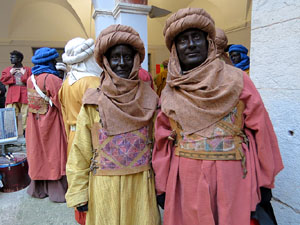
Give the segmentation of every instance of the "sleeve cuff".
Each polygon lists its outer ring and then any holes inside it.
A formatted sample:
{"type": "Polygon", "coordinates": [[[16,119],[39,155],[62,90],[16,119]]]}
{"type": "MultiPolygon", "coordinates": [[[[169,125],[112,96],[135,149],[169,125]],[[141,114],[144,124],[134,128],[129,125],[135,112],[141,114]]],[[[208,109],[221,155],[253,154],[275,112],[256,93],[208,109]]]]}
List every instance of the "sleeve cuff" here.
{"type": "Polygon", "coordinates": [[[88,202],[88,189],[85,189],[78,192],[72,193],[67,192],[66,194],[66,198],[67,206],[70,207],[76,207],[81,204],[84,203],[88,202]]]}

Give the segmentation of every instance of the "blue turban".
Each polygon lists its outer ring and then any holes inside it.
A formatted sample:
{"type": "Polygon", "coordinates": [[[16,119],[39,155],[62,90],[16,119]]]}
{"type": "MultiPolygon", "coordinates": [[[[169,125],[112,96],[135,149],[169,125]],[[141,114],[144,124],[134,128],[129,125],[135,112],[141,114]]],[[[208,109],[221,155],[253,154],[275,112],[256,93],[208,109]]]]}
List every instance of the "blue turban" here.
{"type": "Polygon", "coordinates": [[[38,75],[42,73],[50,73],[59,76],[59,72],[57,71],[53,62],[53,60],[60,56],[59,55],[56,50],[51,48],[44,47],[37,50],[32,58],[32,62],[35,66],[32,69],[32,73],[36,75],[38,75]]]}
{"type": "Polygon", "coordinates": [[[235,64],[234,65],[234,66],[243,70],[245,70],[249,68],[250,64],[250,59],[247,55],[248,51],[248,49],[242,45],[231,45],[229,48],[229,53],[233,52],[237,52],[240,53],[241,57],[241,61],[239,63],[235,64]]]}

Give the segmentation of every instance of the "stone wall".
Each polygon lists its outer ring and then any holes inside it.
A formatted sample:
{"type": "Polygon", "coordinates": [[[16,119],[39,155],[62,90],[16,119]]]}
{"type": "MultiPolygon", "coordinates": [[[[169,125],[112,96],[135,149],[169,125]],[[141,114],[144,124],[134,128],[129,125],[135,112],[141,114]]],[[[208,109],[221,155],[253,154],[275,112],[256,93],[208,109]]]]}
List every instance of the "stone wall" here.
{"type": "Polygon", "coordinates": [[[274,199],[273,204],[275,212],[279,225],[290,225],[300,224],[300,154],[300,0],[253,0],[252,10],[251,35],[251,67],[250,76],[261,94],[263,100],[272,120],[278,139],[285,168],[276,178],[275,187],[273,191],[274,199]]]}

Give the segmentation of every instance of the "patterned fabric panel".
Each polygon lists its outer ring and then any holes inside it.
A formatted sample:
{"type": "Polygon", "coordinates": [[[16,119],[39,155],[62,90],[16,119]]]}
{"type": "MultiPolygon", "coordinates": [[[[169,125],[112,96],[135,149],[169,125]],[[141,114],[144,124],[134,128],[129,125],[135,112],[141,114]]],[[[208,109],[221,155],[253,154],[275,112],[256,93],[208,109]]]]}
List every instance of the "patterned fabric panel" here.
{"type": "Polygon", "coordinates": [[[242,143],[248,144],[248,139],[243,130],[243,119],[244,103],[240,100],[237,105],[231,112],[216,123],[205,130],[207,131],[200,134],[184,135],[180,126],[176,121],[170,119],[170,123],[173,131],[168,138],[171,140],[175,141],[175,155],[186,158],[202,160],[240,160],[243,171],[243,178],[245,178],[247,173],[245,157],[242,146],[242,143]],[[175,132],[175,139],[174,136],[174,130],[175,132]]]}
{"type": "Polygon", "coordinates": [[[234,124],[236,120],[238,111],[236,106],[231,112],[222,119],[223,121],[234,124]]]}
{"type": "Polygon", "coordinates": [[[46,114],[48,110],[48,107],[49,103],[42,98],[34,89],[29,89],[28,87],[28,98],[29,112],[34,113],[42,114],[46,114]]]}
{"type": "Polygon", "coordinates": [[[101,147],[100,149],[100,157],[99,161],[100,163],[99,168],[103,170],[108,169],[116,169],[136,167],[145,165],[149,164],[150,158],[150,149],[147,144],[147,133],[148,135],[147,126],[135,131],[117,135],[109,137],[104,129],[99,129],[99,143],[101,147]]]}
{"type": "Polygon", "coordinates": [[[133,167],[137,167],[141,165],[145,165],[149,163],[150,161],[151,156],[151,152],[150,151],[146,151],[142,156],[137,162],[133,164],[133,167]]]}
{"type": "Polygon", "coordinates": [[[192,135],[184,138],[179,144],[181,148],[182,149],[200,151],[209,151],[209,152],[213,151],[217,152],[224,151],[229,151],[235,149],[235,147],[234,138],[229,136],[230,137],[223,137],[205,138],[197,136],[192,135]]]}
{"type": "MultiPolygon", "coordinates": [[[[183,136],[182,140],[178,143],[181,149],[199,151],[214,152],[230,151],[235,149],[235,145],[234,134],[231,132],[225,129],[217,124],[213,130],[213,131],[210,137],[203,137],[199,135],[195,134],[190,135],[186,136],[183,136]]],[[[238,111],[236,106],[231,112],[222,119],[225,123],[232,124],[232,126],[235,122],[237,117],[237,113],[238,111]]]]}

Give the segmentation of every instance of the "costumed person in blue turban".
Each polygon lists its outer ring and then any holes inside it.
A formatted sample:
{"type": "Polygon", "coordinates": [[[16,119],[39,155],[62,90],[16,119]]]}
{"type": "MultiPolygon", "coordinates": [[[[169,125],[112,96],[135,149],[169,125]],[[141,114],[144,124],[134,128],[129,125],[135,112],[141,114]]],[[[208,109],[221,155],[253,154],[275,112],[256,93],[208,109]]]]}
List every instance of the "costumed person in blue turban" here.
{"type": "Polygon", "coordinates": [[[37,50],[32,58],[34,65],[31,76],[27,81],[28,101],[29,109],[26,132],[27,155],[29,167],[29,175],[31,179],[30,185],[27,191],[30,196],[37,198],[44,198],[48,196],[51,201],[56,202],[65,202],[65,194],[67,190],[67,183],[65,170],[67,155],[67,144],[60,104],[58,97],[58,93],[63,81],[59,77],[59,72],[55,69],[56,59],[59,55],[55,49],[47,48],[41,48],[37,50]]]}
{"type": "Polygon", "coordinates": [[[242,45],[231,45],[229,48],[229,52],[230,58],[235,67],[239,68],[246,72],[249,76],[250,59],[247,55],[248,51],[248,49],[242,45]]]}

